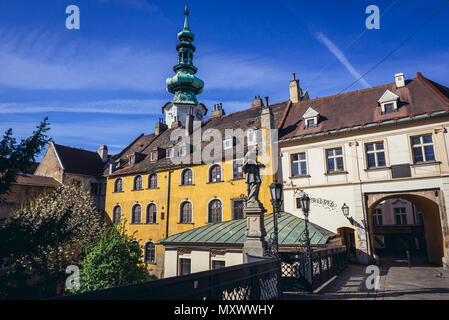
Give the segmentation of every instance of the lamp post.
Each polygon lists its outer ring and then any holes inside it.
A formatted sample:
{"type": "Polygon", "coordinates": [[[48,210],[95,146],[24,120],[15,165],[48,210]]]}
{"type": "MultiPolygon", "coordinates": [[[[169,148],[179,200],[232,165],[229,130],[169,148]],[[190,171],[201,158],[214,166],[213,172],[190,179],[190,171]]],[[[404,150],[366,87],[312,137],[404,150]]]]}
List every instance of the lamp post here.
{"type": "Polygon", "coordinates": [[[275,180],[270,186],[271,198],[273,199],[271,200],[273,207],[273,225],[274,223],[273,232],[274,238],[270,244],[270,250],[269,254],[277,258],[279,257],[278,231],[278,220],[279,210],[282,203],[282,192],[283,188],[282,184],[275,180]]]}
{"type": "Polygon", "coordinates": [[[349,206],[348,206],[344,203],[341,209],[344,216],[347,218],[349,217],[349,206]]]}
{"type": "Polygon", "coordinates": [[[310,199],[309,197],[305,192],[300,199],[301,208],[302,208],[304,216],[305,216],[305,225],[306,245],[306,249],[309,255],[311,252],[310,242],[308,226],[309,218],[308,220],[310,208],[310,199]]]}
{"type": "Polygon", "coordinates": [[[300,199],[299,197],[301,208],[302,208],[305,219],[305,227],[306,245],[305,260],[304,258],[305,264],[305,269],[304,267],[305,277],[311,287],[312,285],[312,261],[311,257],[312,255],[310,243],[310,239],[308,227],[309,220],[308,220],[310,208],[310,200],[309,196],[305,193],[304,192],[300,199]]]}

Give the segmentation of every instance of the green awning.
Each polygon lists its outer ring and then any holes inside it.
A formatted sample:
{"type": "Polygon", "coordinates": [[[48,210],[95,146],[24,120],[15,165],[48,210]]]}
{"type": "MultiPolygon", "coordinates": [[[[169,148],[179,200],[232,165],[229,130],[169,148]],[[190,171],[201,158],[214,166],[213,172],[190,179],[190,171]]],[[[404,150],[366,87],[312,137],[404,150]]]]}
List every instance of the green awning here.
{"type": "MultiPolygon", "coordinates": [[[[174,235],[160,241],[161,244],[166,245],[243,245],[246,240],[246,228],[247,226],[246,219],[234,220],[210,224],[174,235]]],[[[302,244],[305,238],[305,220],[286,212],[281,212],[278,217],[279,245],[284,246],[297,246],[302,244]]],[[[317,246],[326,245],[329,240],[339,236],[340,235],[334,233],[315,224],[309,222],[309,234],[312,246],[317,246]]],[[[267,234],[266,239],[268,240],[273,230],[273,214],[268,214],[264,216],[264,223],[267,234]]]]}

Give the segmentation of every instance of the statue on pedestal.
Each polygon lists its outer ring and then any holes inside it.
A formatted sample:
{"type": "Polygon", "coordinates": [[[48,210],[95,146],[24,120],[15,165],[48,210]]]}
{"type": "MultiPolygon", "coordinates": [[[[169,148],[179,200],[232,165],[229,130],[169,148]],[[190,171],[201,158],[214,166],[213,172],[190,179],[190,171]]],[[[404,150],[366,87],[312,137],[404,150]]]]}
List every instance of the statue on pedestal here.
{"type": "Polygon", "coordinates": [[[247,207],[261,207],[261,205],[258,198],[259,194],[260,186],[262,182],[260,175],[260,168],[265,166],[261,163],[257,161],[257,148],[252,148],[254,149],[249,150],[245,156],[244,161],[242,168],[245,175],[247,188],[247,207]]]}

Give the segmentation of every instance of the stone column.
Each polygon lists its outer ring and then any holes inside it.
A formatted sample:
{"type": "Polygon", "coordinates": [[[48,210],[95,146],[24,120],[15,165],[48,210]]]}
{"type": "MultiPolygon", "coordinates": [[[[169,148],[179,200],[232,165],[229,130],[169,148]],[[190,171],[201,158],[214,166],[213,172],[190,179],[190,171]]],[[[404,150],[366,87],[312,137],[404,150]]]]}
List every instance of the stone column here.
{"type": "Polygon", "coordinates": [[[245,205],[244,212],[246,216],[247,221],[246,240],[243,247],[243,262],[248,264],[248,255],[260,257],[263,257],[267,244],[265,240],[266,232],[264,226],[264,214],[265,210],[260,202],[255,203],[249,203],[245,205]]]}

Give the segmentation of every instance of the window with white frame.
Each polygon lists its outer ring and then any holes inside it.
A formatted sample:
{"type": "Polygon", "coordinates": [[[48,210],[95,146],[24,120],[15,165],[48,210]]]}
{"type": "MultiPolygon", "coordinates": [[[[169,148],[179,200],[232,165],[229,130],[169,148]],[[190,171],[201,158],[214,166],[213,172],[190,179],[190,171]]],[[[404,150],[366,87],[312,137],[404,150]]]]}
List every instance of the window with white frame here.
{"type": "Polygon", "coordinates": [[[238,159],[233,161],[233,179],[239,179],[243,178],[243,161],[242,159],[238,159]]]}
{"type": "Polygon", "coordinates": [[[411,138],[413,157],[414,163],[421,163],[435,161],[435,156],[433,144],[432,135],[428,134],[429,135],[416,136],[411,138]]]}
{"type": "Polygon", "coordinates": [[[173,148],[168,148],[167,151],[166,157],[170,159],[173,158],[173,148]]]}
{"type": "Polygon", "coordinates": [[[383,225],[382,210],[380,209],[375,209],[372,215],[373,221],[373,225],[378,225],[376,226],[383,225]]]}
{"type": "Polygon", "coordinates": [[[180,258],[179,261],[180,266],[179,271],[180,274],[178,275],[186,275],[191,273],[191,259],[185,258],[180,258]]]}
{"type": "Polygon", "coordinates": [[[214,200],[213,200],[209,203],[208,214],[208,222],[211,223],[221,222],[222,220],[222,204],[220,200],[216,199],[214,200]]]}
{"type": "Polygon", "coordinates": [[[147,242],[145,245],[144,251],[145,255],[145,263],[150,264],[154,264],[155,262],[155,244],[152,242],[147,242]]]}
{"type": "Polygon", "coordinates": [[[343,172],[344,170],[344,164],[343,159],[342,148],[334,148],[332,149],[327,149],[326,151],[327,171],[328,173],[339,172],[343,172]]]}
{"type": "Polygon", "coordinates": [[[399,98],[399,96],[389,90],[386,90],[382,96],[378,101],[381,107],[381,110],[382,114],[383,114],[396,111],[398,108],[397,102],[399,98]]]}
{"type": "Polygon", "coordinates": [[[397,225],[406,225],[407,223],[407,217],[406,208],[404,207],[396,207],[398,208],[394,208],[395,220],[397,225]]]}
{"type": "Polygon", "coordinates": [[[385,167],[386,165],[384,147],[384,143],[382,142],[374,142],[376,143],[371,143],[365,144],[366,155],[367,163],[367,167],[368,169],[385,167]]]}
{"type": "Polygon", "coordinates": [[[133,189],[136,190],[142,190],[143,188],[143,180],[142,176],[138,175],[140,176],[136,176],[134,179],[133,189]]]}
{"type": "Polygon", "coordinates": [[[134,224],[140,224],[142,220],[141,207],[139,204],[137,204],[133,206],[132,210],[132,214],[131,223],[134,224]]]}
{"type": "Polygon", "coordinates": [[[157,159],[157,151],[153,151],[152,153],[151,151],[150,157],[150,161],[156,161],[157,159]]]}
{"type": "Polygon", "coordinates": [[[192,223],[192,204],[188,201],[186,201],[181,204],[180,213],[180,223],[192,223]]]}
{"type": "Polygon", "coordinates": [[[291,172],[292,176],[298,176],[307,175],[307,171],[306,154],[304,151],[303,153],[293,154],[291,156],[291,172]]]}
{"type": "Polygon", "coordinates": [[[157,208],[155,204],[154,203],[150,203],[147,207],[146,219],[146,223],[149,224],[156,224],[157,222],[157,208]]]}
{"type": "Polygon", "coordinates": [[[118,205],[116,205],[113,210],[113,224],[120,224],[121,222],[121,207],[118,205]]]}
{"type": "Polygon", "coordinates": [[[149,176],[148,186],[150,189],[154,189],[158,188],[158,177],[156,173],[154,173],[149,176]]]}
{"type": "Polygon", "coordinates": [[[213,165],[210,170],[209,181],[210,182],[220,182],[222,181],[222,177],[221,166],[219,165],[213,165]]]}
{"type": "Polygon", "coordinates": [[[310,118],[312,119],[307,119],[306,122],[306,127],[309,128],[314,127],[316,126],[316,122],[315,118],[310,118]]]}
{"type": "Polygon", "coordinates": [[[233,147],[234,137],[232,136],[226,136],[223,143],[225,145],[223,146],[224,150],[232,149],[231,148],[233,147]]]}
{"type": "Polygon", "coordinates": [[[257,143],[258,130],[256,129],[249,129],[247,135],[247,144],[250,145],[256,145],[257,143]]]}

